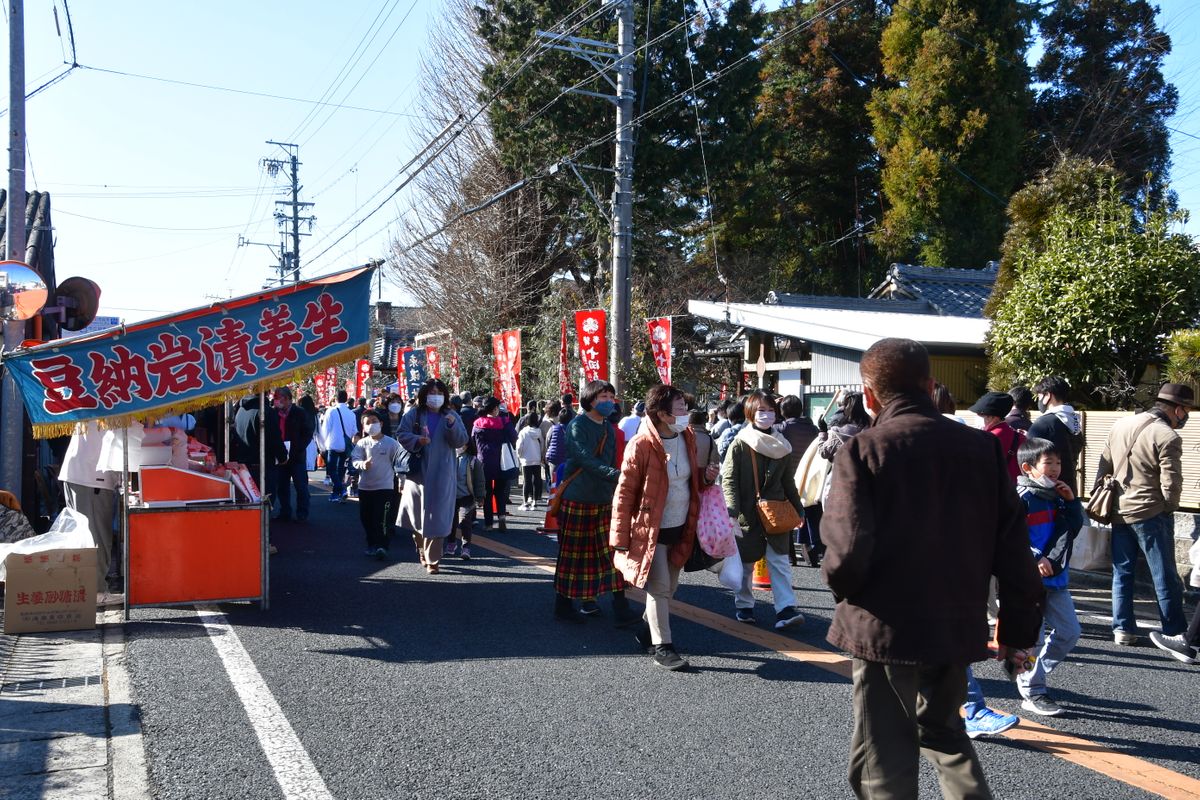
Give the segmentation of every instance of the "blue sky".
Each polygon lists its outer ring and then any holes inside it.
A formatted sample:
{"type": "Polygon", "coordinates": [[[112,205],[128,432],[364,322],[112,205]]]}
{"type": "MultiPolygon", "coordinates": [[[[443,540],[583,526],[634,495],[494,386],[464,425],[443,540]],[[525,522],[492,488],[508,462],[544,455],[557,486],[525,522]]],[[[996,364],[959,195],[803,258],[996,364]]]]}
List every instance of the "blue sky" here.
{"type": "MultiPolygon", "coordinates": [[[[101,284],[102,313],[133,321],[260,289],[275,258],[264,246],[237,247],[239,235],[256,242],[279,242],[271,212],[284,182],[261,169],[260,158],[285,156],[266,139],[300,143],[302,199],[315,202],[313,235],[301,241],[305,274],[320,274],[386,254],[389,224],[401,209],[393,202],[315,262],[310,260],[391,189],[400,166],[423,145],[411,128],[420,113],[418,71],[429,24],[441,12],[442,0],[375,0],[350,3],[260,0],[256,2],[160,3],[74,1],[71,8],[78,61],[84,66],[28,102],[28,188],[52,192],[59,276],[82,275],[101,284]],[[101,69],[260,93],[248,95],[107,73],[101,69]],[[303,101],[322,99],[367,110],[320,108],[303,101]]],[[[1180,110],[1172,121],[1173,183],[1184,208],[1200,209],[1200,4],[1192,0],[1161,0],[1160,24],[1174,39],[1165,72],[1181,91],[1180,110]]],[[[70,52],[62,0],[26,0],[27,85],[32,89],[61,71],[70,52]],[[55,7],[63,36],[55,29],[55,7]]],[[[383,298],[403,303],[402,295],[384,282],[383,298]]],[[[1200,221],[1191,222],[1189,232],[1200,233],[1200,221]]]]}

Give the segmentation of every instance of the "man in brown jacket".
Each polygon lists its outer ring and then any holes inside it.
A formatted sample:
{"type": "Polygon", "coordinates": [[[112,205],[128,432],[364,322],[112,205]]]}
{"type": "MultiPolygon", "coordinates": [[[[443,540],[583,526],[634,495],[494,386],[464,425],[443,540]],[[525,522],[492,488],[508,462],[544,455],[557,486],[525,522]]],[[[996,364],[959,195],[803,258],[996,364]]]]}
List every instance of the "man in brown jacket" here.
{"type": "Polygon", "coordinates": [[[1112,474],[1116,486],[1117,500],[1113,519],[1112,546],[1113,571],[1112,594],[1114,642],[1123,646],[1137,643],[1137,628],[1133,608],[1134,571],[1139,551],[1144,554],[1155,585],[1163,638],[1178,639],[1187,627],[1183,609],[1183,589],[1174,561],[1174,513],[1179,504],[1182,491],[1182,441],[1176,430],[1187,422],[1190,409],[1195,406],[1192,388],[1181,384],[1165,384],[1160,390],[1154,406],[1149,411],[1117,421],[1109,433],[1097,472],[1097,479],[1112,474]]]}
{"type": "Polygon", "coordinates": [[[990,575],[998,579],[1001,654],[1019,671],[1038,635],[1044,591],[1029,547],[1024,508],[1014,490],[998,439],[939,415],[932,401],[929,356],[923,345],[907,339],[883,339],[866,351],[860,365],[867,409],[876,421],[842,447],[834,462],[822,533],[827,547],[822,574],[838,602],[827,640],[853,655],[854,728],[849,773],[851,787],[859,798],[916,797],[919,752],[935,765],[945,797],[989,798],[991,794],[958,710],[966,698],[966,665],[989,657],[986,611],[990,575]]]}

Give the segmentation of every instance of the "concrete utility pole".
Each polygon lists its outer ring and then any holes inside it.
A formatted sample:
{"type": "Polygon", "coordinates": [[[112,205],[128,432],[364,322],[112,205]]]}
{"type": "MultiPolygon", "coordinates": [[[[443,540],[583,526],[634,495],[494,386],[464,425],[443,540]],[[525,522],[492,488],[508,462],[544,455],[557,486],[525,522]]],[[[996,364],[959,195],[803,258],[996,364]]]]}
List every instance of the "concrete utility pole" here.
{"type": "Polygon", "coordinates": [[[634,58],[634,0],[612,0],[611,4],[616,10],[618,26],[618,45],[553,32],[537,31],[537,36],[547,41],[550,48],[570,53],[589,63],[608,83],[616,94],[612,95],[574,88],[564,91],[609,100],[615,104],[617,112],[614,166],[615,180],[610,209],[605,209],[579,171],[581,165],[568,161],[550,168],[551,175],[564,165],[571,169],[609,222],[611,229],[611,270],[612,274],[609,349],[610,378],[619,394],[631,368],[630,332],[633,180],[633,129],[635,92],[633,86],[634,58]],[[610,72],[616,72],[616,80],[611,79],[610,72]]]}
{"type": "MultiPolygon", "coordinates": [[[[7,259],[24,263],[26,259],[26,196],[25,165],[25,82],[23,0],[10,0],[9,17],[10,77],[8,114],[9,124],[9,162],[6,207],[7,259]]],[[[0,412],[0,486],[22,498],[22,456],[24,411],[14,379],[6,373],[3,382],[2,406],[0,412]]],[[[25,321],[4,321],[3,326],[3,343],[6,351],[18,347],[24,337],[25,321]]]]}
{"type": "Polygon", "coordinates": [[[620,0],[617,10],[618,28],[618,56],[615,66],[617,74],[617,111],[615,153],[614,161],[616,174],[612,205],[612,297],[610,353],[613,383],[620,394],[631,367],[631,322],[630,318],[631,292],[633,146],[634,91],[632,87],[634,66],[633,54],[634,50],[633,36],[634,26],[632,0],[620,0]]]}
{"type": "Polygon", "coordinates": [[[299,180],[298,169],[300,165],[298,158],[298,145],[269,140],[265,143],[278,146],[286,151],[289,157],[285,160],[265,158],[262,162],[272,176],[282,169],[287,171],[290,182],[291,200],[276,200],[275,221],[281,225],[281,234],[291,237],[291,250],[287,251],[282,245],[279,272],[279,284],[283,285],[289,278],[293,282],[298,282],[300,277],[300,236],[311,236],[311,232],[301,232],[300,225],[306,222],[310,230],[315,216],[301,216],[301,211],[311,208],[314,204],[310,202],[300,202],[298,198],[301,187],[299,180]],[[278,207],[285,207],[291,211],[282,210],[278,207]]]}

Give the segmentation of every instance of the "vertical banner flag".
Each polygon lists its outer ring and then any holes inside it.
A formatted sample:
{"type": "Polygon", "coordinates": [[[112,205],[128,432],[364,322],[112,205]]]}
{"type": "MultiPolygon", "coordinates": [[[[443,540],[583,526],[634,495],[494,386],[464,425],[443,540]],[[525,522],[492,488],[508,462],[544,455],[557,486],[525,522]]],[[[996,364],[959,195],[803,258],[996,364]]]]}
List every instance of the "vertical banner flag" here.
{"type": "Polygon", "coordinates": [[[313,376],[316,397],[316,401],[319,406],[327,406],[329,396],[327,378],[326,373],[320,372],[313,376]]]}
{"type": "Polygon", "coordinates": [[[672,325],[670,316],[647,320],[651,349],[652,354],[661,383],[669,385],[671,381],[671,361],[672,325]]]}
{"type": "Polygon", "coordinates": [[[520,329],[493,334],[493,358],[495,370],[494,384],[497,395],[514,415],[519,414],[521,407],[521,395],[519,385],[520,361],[520,329]]]}
{"type": "Polygon", "coordinates": [[[426,358],[427,374],[429,378],[434,378],[441,379],[441,375],[440,360],[437,346],[428,346],[424,348],[426,358]]]}
{"type": "Polygon", "coordinates": [[[351,378],[347,378],[345,382],[345,389],[347,392],[348,396],[356,396],[352,394],[355,388],[355,379],[351,378]]]}
{"type": "Polygon", "coordinates": [[[565,316],[561,322],[561,338],[559,364],[559,390],[560,394],[570,394],[572,391],[568,360],[568,345],[567,322],[565,316]]]}
{"type": "Polygon", "coordinates": [[[406,360],[408,353],[412,351],[412,347],[402,347],[397,354],[397,370],[398,392],[401,397],[402,401],[407,402],[409,398],[406,371],[406,360]]]}
{"type": "Polygon", "coordinates": [[[416,398],[422,385],[426,379],[426,364],[424,349],[406,348],[404,355],[404,380],[401,385],[406,385],[407,399],[416,398]]]}
{"type": "Polygon", "coordinates": [[[728,394],[728,386],[727,382],[722,382],[719,397],[720,401],[726,401],[728,394]]]}
{"type": "Polygon", "coordinates": [[[459,360],[456,340],[451,340],[451,364],[453,383],[453,391],[457,394],[460,390],[459,360]]]}
{"type": "Polygon", "coordinates": [[[337,390],[337,370],[336,366],[329,366],[325,371],[326,381],[327,401],[327,405],[331,405],[336,400],[337,390]]]}
{"type": "Polygon", "coordinates": [[[372,374],[372,363],[367,359],[360,359],[356,362],[355,379],[355,397],[366,397],[369,392],[369,384],[372,374]]]}
{"type": "Polygon", "coordinates": [[[585,382],[596,380],[608,380],[608,352],[606,330],[606,311],[601,309],[575,311],[575,323],[581,372],[585,382]]]}

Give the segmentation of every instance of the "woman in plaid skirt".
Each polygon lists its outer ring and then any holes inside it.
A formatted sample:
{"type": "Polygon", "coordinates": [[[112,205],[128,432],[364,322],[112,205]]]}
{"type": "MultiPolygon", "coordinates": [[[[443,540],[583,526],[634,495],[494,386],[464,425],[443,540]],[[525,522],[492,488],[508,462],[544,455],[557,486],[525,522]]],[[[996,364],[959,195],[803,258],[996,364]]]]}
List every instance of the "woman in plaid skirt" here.
{"type": "Polygon", "coordinates": [[[558,514],[559,528],[559,549],[555,577],[555,617],[563,621],[582,622],[585,615],[573,604],[577,599],[594,606],[594,598],[612,591],[615,622],[619,625],[632,624],[641,618],[630,609],[624,593],[624,581],[614,568],[608,537],[613,497],[620,471],[615,467],[616,431],[606,419],[616,407],[614,386],[599,380],[587,383],[581,395],[580,405],[584,413],[571,420],[566,429],[567,459],[559,491],[561,498],[558,514]]]}

